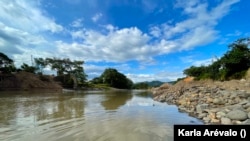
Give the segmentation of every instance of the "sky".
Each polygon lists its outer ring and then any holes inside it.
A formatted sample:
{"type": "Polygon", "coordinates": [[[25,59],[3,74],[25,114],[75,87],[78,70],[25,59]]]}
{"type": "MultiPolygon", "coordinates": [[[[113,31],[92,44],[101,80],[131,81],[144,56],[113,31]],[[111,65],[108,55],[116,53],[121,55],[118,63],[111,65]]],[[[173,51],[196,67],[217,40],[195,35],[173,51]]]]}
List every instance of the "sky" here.
{"type": "MultiPolygon", "coordinates": [[[[134,82],[152,81],[157,80],[165,82],[172,81],[184,77],[183,71],[192,66],[198,66],[211,64],[216,59],[224,55],[228,50],[228,45],[240,38],[250,37],[250,0],[0,0],[0,52],[4,53],[10,58],[14,60],[16,66],[19,67],[24,63],[32,65],[32,58],[69,58],[72,60],[83,60],[84,71],[88,75],[87,79],[90,80],[101,75],[104,70],[108,68],[113,68],[124,74],[134,82]]],[[[55,73],[48,68],[43,71],[48,74],[55,73]]]]}

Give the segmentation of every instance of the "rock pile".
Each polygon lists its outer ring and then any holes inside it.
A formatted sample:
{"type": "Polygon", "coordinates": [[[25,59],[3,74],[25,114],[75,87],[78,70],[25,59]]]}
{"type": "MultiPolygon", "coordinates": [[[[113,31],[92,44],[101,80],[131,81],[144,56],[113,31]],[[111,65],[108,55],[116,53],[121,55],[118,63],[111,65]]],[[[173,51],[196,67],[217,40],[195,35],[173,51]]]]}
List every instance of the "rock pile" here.
{"type": "Polygon", "coordinates": [[[196,117],[204,121],[205,124],[250,124],[250,82],[243,80],[233,80],[231,81],[220,82],[208,81],[196,81],[185,83],[187,82],[181,81],[174,85],[169,84],[165,84],[157,88],[152,89],[154,100],[162,102],[166,102],[170,104],[174,104],[177,105],[180,111],[188,112],[192,116],[196,117]]]}

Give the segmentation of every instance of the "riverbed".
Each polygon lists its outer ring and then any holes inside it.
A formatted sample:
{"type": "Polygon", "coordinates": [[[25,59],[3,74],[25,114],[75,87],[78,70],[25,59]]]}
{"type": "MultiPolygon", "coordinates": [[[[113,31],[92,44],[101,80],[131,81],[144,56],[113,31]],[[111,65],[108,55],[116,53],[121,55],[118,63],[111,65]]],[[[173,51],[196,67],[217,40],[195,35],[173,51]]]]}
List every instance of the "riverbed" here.
{"type": "Polygon", "coordinates": [[[202,121],[190,116],[186,113],[179,112],[177,106],[158,102],[153,100],[150,92],[138,90],[131,91],[75,91],[53,92],[34,92],[30,91],[18,92],[0,92],[0,140],[3,141],[173,141],[173,124],[203,124],[202,121]]]}

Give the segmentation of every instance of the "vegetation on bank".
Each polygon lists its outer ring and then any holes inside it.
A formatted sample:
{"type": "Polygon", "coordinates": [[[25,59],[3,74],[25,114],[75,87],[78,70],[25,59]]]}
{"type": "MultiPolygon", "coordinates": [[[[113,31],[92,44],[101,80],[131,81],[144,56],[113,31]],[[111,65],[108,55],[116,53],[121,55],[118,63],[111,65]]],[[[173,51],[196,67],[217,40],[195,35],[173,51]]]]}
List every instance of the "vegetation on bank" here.
{"type": "Polygon", "coordinates": [[[149,89],[153,87],[158,87],[167,82],[155,81],[149,81],[151,82],[146,81],[144,82],[140,82],[136,83],[133,85],[133,89],[149,89]]]}
{"type": "Polygon", "coordinates": [[[112,68],[108,68],[104,70],[104,71],[100,76],[95,78],[88,82],[87,81],[87,76],[84,71],[83,67],[84,61],[72,61],[67,58],[62,59],[54,58],[34,58],[34,65],[30,66],[24,62],[19,69],[14,66],[14,61],[7,56],[3,53],[0,53],[0,75],[6,74],[10,74],[14,72],[19,72],[23,71],[38,75],[41,81],[47,81],[47,77],[43,74],[45,67],[56,71],[56,76],[52,77],[55,81],[60,82],[60,85],[65,88],[82,88],[99,89],[103,89],[107,90],[112,88],[125,89],[146,89],[157,86],[161,85],[163,82],[156,81],[148,82],[133,83],[133,81],[128,78],[123,74],[112,68]]]}
{"type": "Polygon", "coordinates": [[[76,88],[85,84],[87,75],[84,72],[84,70],[82,66],[84,62],[82,61],[71,61],[70,59],[66,58],[67,59],[49,58],[44,59],[42,58],[34,58],[35,65],[31,66],[25,63],[22,64],[20,68],[16,68],[14,64],[14,61],[7,56],[3,53],[0,53],[0,72],[3,74],[10,74],[14,72],[18,72],[22,71],[31,73],[39,75],[41,80],[45,78],[43,74],[43,69],[47,67],[48,68],[57,72],[57,74],[54,78],[54,80],[60,82],[63,87],[70,88],[76,88]]]}
{"type": "Polygon", "coordinates": [[[96,84],[105,84],[111,87],[122,89],[132,89],[133,83],[133,81],[128,78],[123,74],[119,72],[115,69],[111,68],[106,68],[108,69],[105,69],[103,73],[102,73],[100,77],[97,77],[90,81],[91,83],[96,84]]]}
{"type": "Polygon", "coordinates": [[[232,43],[228,46],[229,50],[220,58],[216,60],[211,64],[207,66],[202,65],[202,66],[197,67],[195,66],[191,66],[191,67],[184,70],[184,74],[188,76],[192,76],[196,78],[196,80],[206,79],[219,80],[221,81],[235,79],[241,79],[245,76],[247,71],[250,67],[250,48],[249,50],[250,42],[250,38],[241,38],[232,43]]]}

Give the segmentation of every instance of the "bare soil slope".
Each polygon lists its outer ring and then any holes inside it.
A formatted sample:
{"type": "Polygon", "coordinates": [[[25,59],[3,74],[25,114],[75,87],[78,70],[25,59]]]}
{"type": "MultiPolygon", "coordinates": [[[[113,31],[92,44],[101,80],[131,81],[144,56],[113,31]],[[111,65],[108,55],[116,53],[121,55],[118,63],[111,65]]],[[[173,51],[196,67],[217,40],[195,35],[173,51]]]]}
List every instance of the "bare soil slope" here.
{"type": "Polygon", "coordinates": [[[32,73],[24,72],[22,72],[24,71],[13,74],[0,74],[0,90],[28,90],[37,89],[41,89],[46,90],[44,89],[53,90],[62,90],[62,87],[55,81],[54,81],[52,76],[48,76],[42,75],[43,76],[36,75],[32,73]]]}

